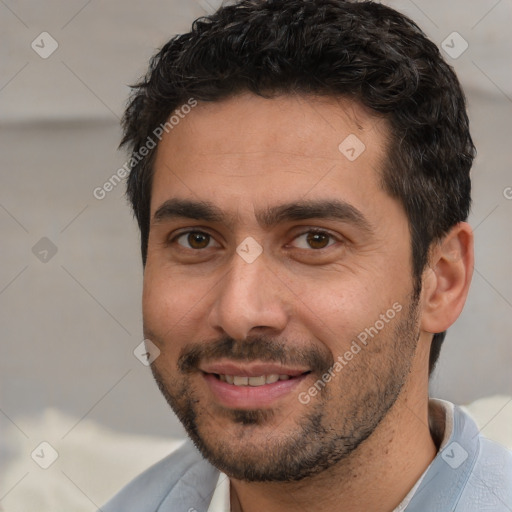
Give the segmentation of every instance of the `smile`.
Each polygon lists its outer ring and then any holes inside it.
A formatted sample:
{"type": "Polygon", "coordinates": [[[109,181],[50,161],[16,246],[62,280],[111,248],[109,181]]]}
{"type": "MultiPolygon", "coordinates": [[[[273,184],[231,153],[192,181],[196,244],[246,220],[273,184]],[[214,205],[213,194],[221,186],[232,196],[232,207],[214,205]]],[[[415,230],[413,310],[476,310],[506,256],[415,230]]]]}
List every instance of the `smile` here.
{"type": "Polygon", "coordinates": [[[274,383],[280,380],[282,381],[287,380],[291,378],[290,376],[285,374],[283,375],[273,374],[257,376],[252,377],[235,375],[215,374],[216,377],[223,382],[237,386],[251,386],[256,387],[274,383]]]}
{"type": "Polygon", "coordinates": [[[240,409],[251,410],[262,408],[274,408],[281,399],[293,399],[298,392],[298,388],[304,380],[310,376],[311,371],[287,373],[273,373],[251,371],[251,375],[243,374],[249,372],[240,371],[222,372],[201,372],[203,378],[212,399],[218,404],[231,409],[240,409]]]}

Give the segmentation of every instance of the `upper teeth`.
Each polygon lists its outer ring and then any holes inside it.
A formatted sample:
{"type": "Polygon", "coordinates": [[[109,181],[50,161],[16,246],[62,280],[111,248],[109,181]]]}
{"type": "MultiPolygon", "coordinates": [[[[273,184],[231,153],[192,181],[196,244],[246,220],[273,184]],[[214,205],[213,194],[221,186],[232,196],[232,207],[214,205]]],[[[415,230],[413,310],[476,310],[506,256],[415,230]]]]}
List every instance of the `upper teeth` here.
{"type": "Polygon", "coordinates": [[[277,382],[279,380],[287,380],[291,377],[288,375],[269,374],[271,375],[265,375],[253,377],[241,376],[223,375],[219,375],[220,380],[225,382],[239,386],[260,386],[266,384],[277,382]]]}

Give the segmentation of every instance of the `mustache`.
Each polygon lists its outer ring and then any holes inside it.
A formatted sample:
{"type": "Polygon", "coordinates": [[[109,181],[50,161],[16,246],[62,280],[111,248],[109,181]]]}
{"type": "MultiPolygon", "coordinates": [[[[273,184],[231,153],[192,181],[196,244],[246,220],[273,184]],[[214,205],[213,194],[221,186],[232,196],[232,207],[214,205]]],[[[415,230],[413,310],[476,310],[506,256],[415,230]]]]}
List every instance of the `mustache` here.
{"type": "Polygon", "coordinates": [[[298,347],[283,339],[277,339],[267,336],[253,336],[240,342],[226,335],[220,339],[189,344],[182,348],[177,364],[179,370],[184,373],[188,373],[198,370],[200,364],[224,358],[241,362],[261,361],[266,362],[279,363],[285,366],[295,366],[308,367],[312,372],[324,373],[334,365],[334,359],[332,355],[327,349],[323,350],[315,346],[307,347],[298,347]]]}

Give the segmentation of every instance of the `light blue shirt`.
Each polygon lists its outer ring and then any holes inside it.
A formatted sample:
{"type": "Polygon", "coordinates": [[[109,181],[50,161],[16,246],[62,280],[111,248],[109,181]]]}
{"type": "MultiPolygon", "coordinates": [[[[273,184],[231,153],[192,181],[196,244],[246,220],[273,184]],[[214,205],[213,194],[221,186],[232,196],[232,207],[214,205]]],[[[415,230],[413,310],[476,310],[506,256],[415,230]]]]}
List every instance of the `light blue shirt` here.
{"type": "MultiPolygon", "coordinates": [[[[473,419],[460,408],[446,401],[431,399],[429,404],[444,420],[444,425],[437,425],[444,433],[438,454],[398,507],[392,512],[512,512],[512,453],[500,445],[482,436],[473,419]]],[[[102,508],[102,512],[229,512],[229,478],[204,459],[191,442],[187,441],[181,447],[134,479],[102,508]]]]}

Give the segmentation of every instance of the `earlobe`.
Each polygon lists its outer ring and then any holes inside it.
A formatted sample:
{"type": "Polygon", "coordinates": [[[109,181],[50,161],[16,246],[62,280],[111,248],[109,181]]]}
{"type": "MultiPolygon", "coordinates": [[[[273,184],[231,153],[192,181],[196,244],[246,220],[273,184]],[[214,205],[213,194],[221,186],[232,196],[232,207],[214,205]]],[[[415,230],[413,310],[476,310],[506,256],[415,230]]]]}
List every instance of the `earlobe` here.
{"type": "Polygon", "coordinates": [[[422,291],[422,310],[421,329],[430,333],[437,333],[445,331],[453,324],[460,314],[464,305],[468,293],[473,271],[474,261],[473,234],[471,227],[465,222],[461,222],[452,228],[441,241],[434,245],[431,251],[428,268],[424,271],[422,291]]]}

